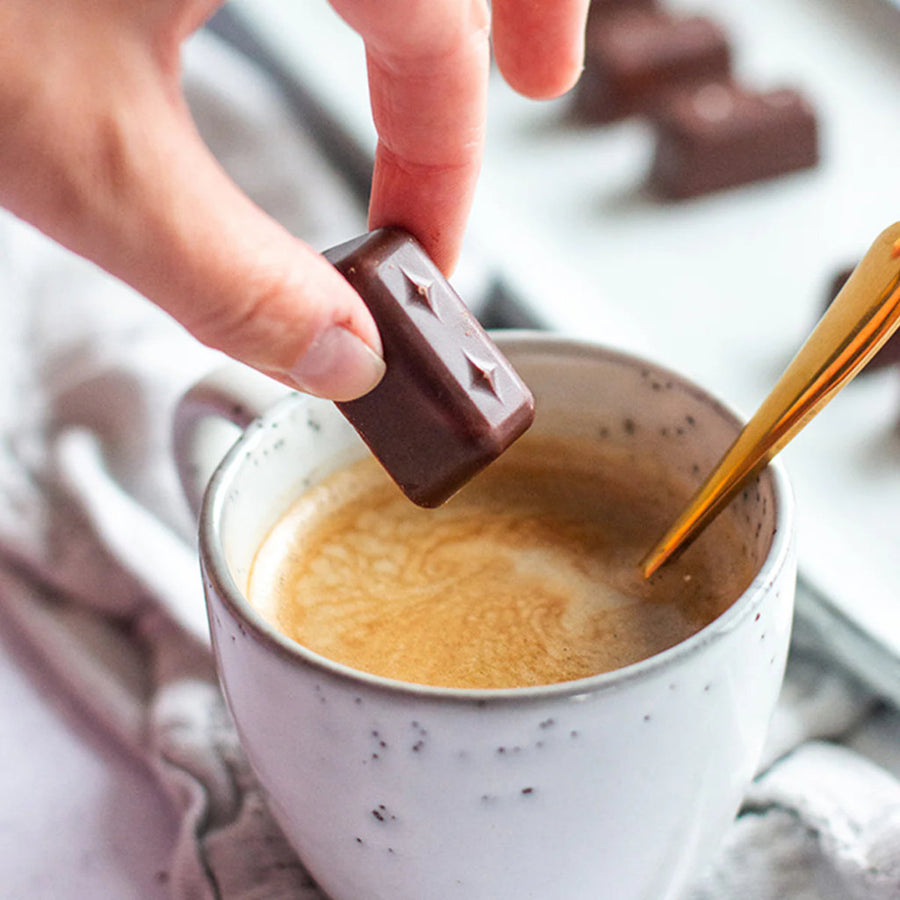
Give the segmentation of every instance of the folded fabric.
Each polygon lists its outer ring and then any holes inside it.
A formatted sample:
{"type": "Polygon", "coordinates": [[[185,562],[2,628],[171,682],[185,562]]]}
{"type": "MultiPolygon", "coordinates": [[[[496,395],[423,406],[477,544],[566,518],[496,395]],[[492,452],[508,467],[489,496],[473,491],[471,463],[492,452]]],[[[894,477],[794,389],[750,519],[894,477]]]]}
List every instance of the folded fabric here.
{"type": "MultiPolygon", "coordinates": [[[[323,900],[282,836],[238,742],[215,678],[206,629],[191,518],[180,493],[168,441],[175,400],[192,382],[222,360],[121,284],[58,248],[8,215],[0,221],[0,394],[0,614],[14,621],[45,664],[80,702],[83,713],[109,730],[155,773],[181,822],[168,878],[173,898],[323,900]]],[[[900,897],[900,780],[856,751],[835,745],[870,716],[876,700],[850,679],[811,656],[794,653],[761,772],[715,863],[689,894],[691,900],[900,897]]],[[[292,121],[273,88],[249,64],[203,33],[187,53],[186,85],[201,128],[225,165],[254,197],[297,233],[319,248],[363,230],[363,215],[334,172],[292,121]]]]}
{"type": "Polygon", "coordinates": [[[779,900],[783,898],[869,898],[873,900],[892,900],[900,895],[900,781],[853,751],[835,745],[809,741],[762,774],[748,792],[743,813],[727,837],[718,864],[692,896],[693,900],[732,897],[779,900]]]}

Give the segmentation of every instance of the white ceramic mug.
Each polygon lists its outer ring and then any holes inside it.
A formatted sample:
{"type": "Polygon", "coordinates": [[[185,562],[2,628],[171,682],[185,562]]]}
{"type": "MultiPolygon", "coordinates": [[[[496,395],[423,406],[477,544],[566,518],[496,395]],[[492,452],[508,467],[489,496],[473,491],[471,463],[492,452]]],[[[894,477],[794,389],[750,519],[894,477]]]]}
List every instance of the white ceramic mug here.
{"type": "MultiPolygon", "coordinates": [[[[210,624],[221,679],[240,737],[284,831],[314,878],[333,900],[624,900],[673,898],[715,851],[752,777],[781,683],[789,639],[795,578],[792,498],[784,473],[776,463],[723,514],[737,516],[761,565],[750,587],[727,611],[696,635],[649,659],[611,673],[549,686],[493,690],[449,689],[396,682],[332,663],[279,634],[253,610],[243,593],[253,554],[268,530],[297,495],[331,471],[367,451],[331,403],[293,394],[252,423],[215,472],[205,496],[200,517],[200,549],[210,624]]],[[[738,420],[703,390],[650,363],[592,345],[540,334],[512,333],[497,340],[537,396],[536,430],[638,442],[696,480],[708,470],[739,429],[738,420]]],[[[211,411],[245,424],[257,411],[241,387],[205,384],[188,395],[181,407],[177,431],[184,479],[194,481],[203,423],[211,411]]]]}

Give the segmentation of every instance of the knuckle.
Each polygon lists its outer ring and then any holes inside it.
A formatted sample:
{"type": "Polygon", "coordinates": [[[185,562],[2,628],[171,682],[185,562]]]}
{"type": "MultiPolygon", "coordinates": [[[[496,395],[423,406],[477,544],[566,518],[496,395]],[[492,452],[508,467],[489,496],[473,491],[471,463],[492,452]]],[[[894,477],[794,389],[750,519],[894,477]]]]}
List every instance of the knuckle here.
{"type": "Polygon", "coordinates": [[[282,366],[291,365],[298,341],[302,341],[309,329],[303,314],[304,305],[297,300],[305,294],[304,278],[295,271],[279,270],[251,275],[247,280],[234,285],[227,295],[220,295],[194,307],[188,328],[203,344],[240,358],[253,365],[282,366]]]}

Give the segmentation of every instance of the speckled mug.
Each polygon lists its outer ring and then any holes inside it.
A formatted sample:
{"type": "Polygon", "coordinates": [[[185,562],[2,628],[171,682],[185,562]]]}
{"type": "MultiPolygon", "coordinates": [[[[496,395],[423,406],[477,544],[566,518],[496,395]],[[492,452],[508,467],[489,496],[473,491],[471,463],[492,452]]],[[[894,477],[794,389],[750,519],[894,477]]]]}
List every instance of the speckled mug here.
{"type": "MultiPolygon", "coordinates": [[[[354,432],[329,402],[291,395],[253,422],[219,466],[207,488],[200,518],[200,547],[210,624],[221,681],[244,746],[286,834],[314,878],[333,900],[658,900],[675,897],[714,852],[752,778],[782,678],[792,614],[796,564],[791,493],[783,469],[773,464],[725,513],[738,519],[760,567],[750,587],[726,612],[697,634],[664,652],[615,672],[549,686],[492,690],[449,689],[396,682],[332,663],[279,634],[256,613],[242,594],[251,560],[265,533],[301,491],[365,451],[354,432]]],[[[536,430],[632,443],[661,454],[667,465],[699,480],[738,432],[739,420],[704,391],[654,364],[593,345],[539,334],[512,333],[497,340],[537,396],[536,430]]],[[[195,479],[202,420],[210,410],[244,424],[259,410],[243,386],[204,385],[188,395],[179,415],[179,455],[186,481],[195,479]]]]}

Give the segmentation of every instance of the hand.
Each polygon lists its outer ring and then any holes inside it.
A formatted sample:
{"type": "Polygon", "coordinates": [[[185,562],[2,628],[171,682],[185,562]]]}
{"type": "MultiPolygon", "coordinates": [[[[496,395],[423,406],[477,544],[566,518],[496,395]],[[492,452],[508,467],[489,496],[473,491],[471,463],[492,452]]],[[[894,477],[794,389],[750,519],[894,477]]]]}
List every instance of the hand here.
{"type": "MultiPolygon", "coordinates": [[[[333,399],[349,399],[371,390],[384,371],[378,332],[361,299],[325,260],[257,208],[225,175],[196,132],[179,87],[179,46],[222,2],[213,0],[1,0],[0,19],[0,203],[59,242],[121,278],[181,322],[196,338],[296,388],[333,399]]],[[[490,26],[487,0],[333,0],[337,11],[365,40],[374,119],[379,136],[370,209],[370,226],[399,225],[413,232],[448,275],[455,264],[480,164],[483,144],[490,26]]],[[[555,96],[573,85],[581,69],[583,24],[588,0],[493,0],[493,45],[499,66],[513,87],[532,97],[555,96]]]]}

